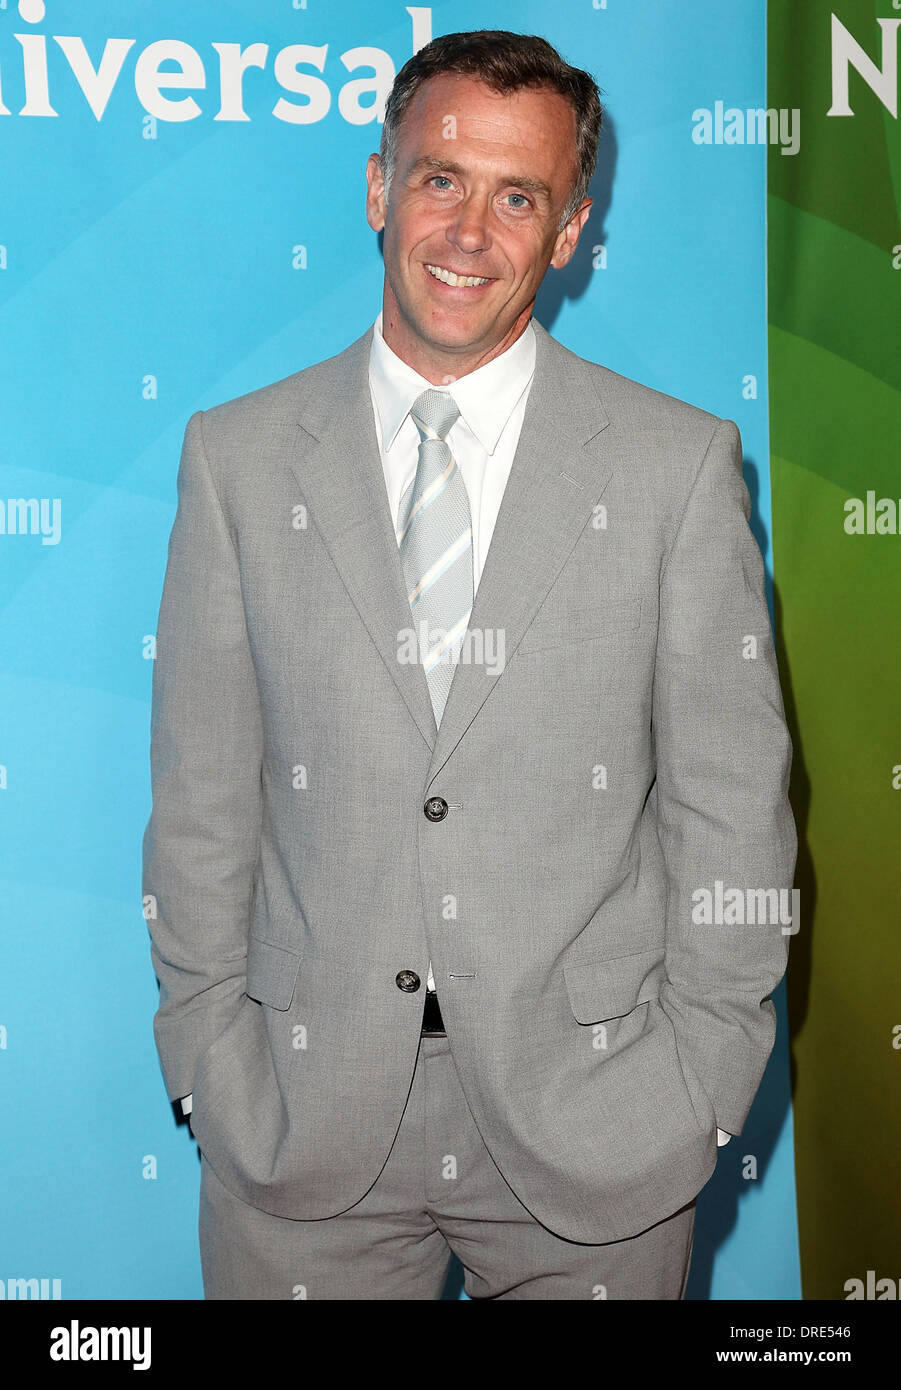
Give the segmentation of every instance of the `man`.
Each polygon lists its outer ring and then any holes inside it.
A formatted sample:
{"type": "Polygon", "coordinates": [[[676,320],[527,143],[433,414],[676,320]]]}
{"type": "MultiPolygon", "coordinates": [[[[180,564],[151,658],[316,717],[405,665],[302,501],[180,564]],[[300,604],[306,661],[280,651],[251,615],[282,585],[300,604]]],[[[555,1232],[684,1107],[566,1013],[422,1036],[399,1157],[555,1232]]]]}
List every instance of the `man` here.
{"type": "Polygon", "coordinates": [[[572,258],[588,214],[601,115],[596,84],[539,38],[486,30],[437,38],[401,69],[387,106],[380,155],[368,159],[367,220],[384,235],[384,305],[376,324],[340,355],[188,421],[159,625],[152,728],[153,811],[145,838],[145,887],[161,1002],[154,1029],[170,1098],[186,1098],[202,1156],[200,1239],[207,1298],[439,1298],[451,1251],[458,1254],[471,1297],[680,1299],[687,1281],[696,1197],[716,1165],[717,1139],[740,1133],[774,1041],[772,993],[785,969],[787,940],[779,925],[703,924],[695,906],[704,889],[777,890],[791,885],[797,839],[786,794],[791,755],[736,426],[575,356],[530,318],[542,276],[572,258]]]}

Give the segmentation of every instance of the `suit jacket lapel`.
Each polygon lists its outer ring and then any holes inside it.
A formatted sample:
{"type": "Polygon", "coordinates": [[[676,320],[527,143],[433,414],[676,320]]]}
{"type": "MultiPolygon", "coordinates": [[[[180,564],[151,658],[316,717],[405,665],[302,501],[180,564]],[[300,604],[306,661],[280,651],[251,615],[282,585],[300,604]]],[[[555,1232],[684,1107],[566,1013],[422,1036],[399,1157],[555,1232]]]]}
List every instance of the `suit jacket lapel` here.
{"type": "Polygon", "coordinates": [[[350,596],[427,745],[432,749],[437,734],[425,673],[418,662],[405,664],[398,660],[399,634],[412,627],[412,617],[379,453],[368,378],[369,357],[372,327],[363,336],[316,372],[316,394],[300,411],[292,429],[289,461],[306,498],[311,522],[317,527],[350,596]]]}
{"type": "MultiPolygon", "coordinates": [[[[610,423],[588,369],[532,319],[536,335],[536,365],[516,452],[476,594],[467,635],[503,632],[505,664],[511,656],[590,517],[613,472],[612,450],[602,448],[596,437],[610,423]]],[[[430,781],[439,771],[503,673],[493,675],[486,662],[460,662],[456,667],[433,753],[430,781]]],[[[483,650],[474,641],[473,652],[483,650]]]]}
{"type": "MultiPolygon", "coordinates": [[[[485,662],[459,662],[438,731],[422,665],[399,661],[400,635],[413,625],[379,454],[368,379],[371,329],[315,373],[316,394],[303,404],[289,428],[289,461],[307,500],[309,512],[368,631],[426,743],[433,751],[429,780],[437,774],[502,674],[493,674],[485,662]]],[[[612,450],[596,438],[609,422],[590,371],[532,319],[536,338],[536,364],[517,449],[475,598],[464,650],[471,634],[502,633],[507,662],[586,524],[613,471],[612,450]]]]}

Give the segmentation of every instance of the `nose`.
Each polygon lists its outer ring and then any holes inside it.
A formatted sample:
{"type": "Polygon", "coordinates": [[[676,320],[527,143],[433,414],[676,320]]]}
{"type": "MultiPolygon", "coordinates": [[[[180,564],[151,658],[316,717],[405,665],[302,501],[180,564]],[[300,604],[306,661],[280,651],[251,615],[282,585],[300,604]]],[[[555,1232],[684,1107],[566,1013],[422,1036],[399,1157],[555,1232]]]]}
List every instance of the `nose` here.
{"type": "Polygon", "coordinates": [[[458,203],[446,231],[448,241],[462,251],[468,253],[475,253],[487,250],[491,243],[487,202],[484,197],[470,195],[458,203]]]}

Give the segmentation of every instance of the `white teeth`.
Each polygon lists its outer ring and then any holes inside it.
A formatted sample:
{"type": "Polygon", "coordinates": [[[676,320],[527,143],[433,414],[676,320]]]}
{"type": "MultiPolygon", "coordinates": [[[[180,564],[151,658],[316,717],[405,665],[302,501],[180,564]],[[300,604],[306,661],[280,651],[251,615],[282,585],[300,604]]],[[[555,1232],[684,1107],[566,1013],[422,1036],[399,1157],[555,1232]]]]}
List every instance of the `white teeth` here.
{"type": "Polygon", "coordinates": [[[452,286],[474,286],[486,283],[490,277],[460,276],[444,268],[427,264],[426,268],[433,276],[452,286]]]}

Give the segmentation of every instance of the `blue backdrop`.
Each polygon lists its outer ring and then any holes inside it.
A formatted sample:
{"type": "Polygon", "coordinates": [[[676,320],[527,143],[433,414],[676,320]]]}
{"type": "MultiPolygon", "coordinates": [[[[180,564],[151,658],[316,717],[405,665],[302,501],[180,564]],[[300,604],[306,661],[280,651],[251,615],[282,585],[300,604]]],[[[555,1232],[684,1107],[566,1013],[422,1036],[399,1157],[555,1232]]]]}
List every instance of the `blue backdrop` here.
{"type": "MultiPolygon", "coordinates": [[[[196,1228],[199,1158],[188,1126],[174,1122],[151,1037],[157,994],[140,900],[141,839],[150,808],[149,723],[153,645],[182,437],[188,416],[341,350],[376,318],[383,276],[378,243],[363,217],[365,157],[379,146],[381,106],[396,69],[434,34],[482,27],[541,33],[598,80],[607,112],[591,215],[572,265],[545,280],[535,316],[573,351],[739,423],[757,534],[769,568],[770,519],[766,355],[764,144],[702,140],[720,102],[742,109],[766,106],[765,0],[564,0],[478,0],[411,8],[390,0],[269,0],[139,4],[132,0],[0,0],[0,344],[0,492],[8,523],[0,538],[2,588],[0,954],[0,1296],[15,1296],[19,1278],[54,1280],[43,1291],[69,1298],[202,1298],[196,1228]]],[[[721,1151],[716,1173],[701,1197],[689,1298],[800,1298],[785,1018],[780,989],[780,1038],[744,1133],[721,1151]]]]}

